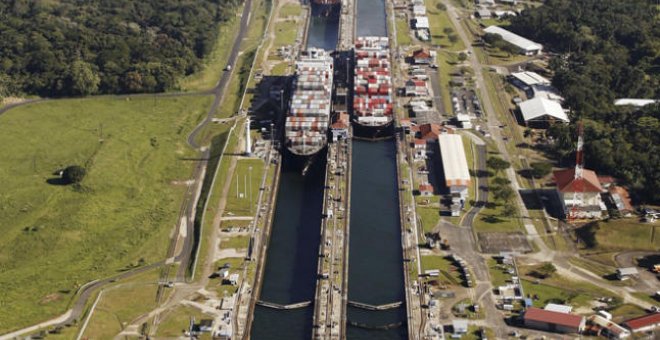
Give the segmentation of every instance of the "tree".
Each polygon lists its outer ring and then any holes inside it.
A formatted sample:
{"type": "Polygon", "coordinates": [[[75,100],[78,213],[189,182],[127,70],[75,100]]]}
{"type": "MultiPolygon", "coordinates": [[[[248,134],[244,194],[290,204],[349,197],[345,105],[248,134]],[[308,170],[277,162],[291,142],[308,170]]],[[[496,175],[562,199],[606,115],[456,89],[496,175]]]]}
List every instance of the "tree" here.
{"type": "Polygon", "coordinates": [[[509,202],[507,202],[504,206],[502,214],[507,217],[511,217],[515,215],[517,211],[516,207],[512,204],[509,202]]]}
{"type": "Polygon", "coordinates": [[[506,202],[510,201],[514,196],[515,194],[513,190],[510,186],[495,186],[497,187],[493,187],[493,193],[496,199],[499,200],[506,202]]]}
{"type": "Polygon", "coordinates": [[[79,60],[72,63],[70,69],[69,78],[72,94],[87,96],[96,93],[101,80],[98,74],[94,70],[92,64],[79,60]]]}
{"type": "Polygon", "coordinates": [[[534,270],[532,274],[542,279],[544,279],[552,276],[557,270],[555,266],[551,263],[549,262],[545,262],[545,263],[541,265],[535,269],[534,270]]]}
{"type": "Polygon", "coordinates": [[[531,167],[531,175],[535,178],[542,178],[550,174],[552,170],[552,164],[545,162],[535,162],[530,165],[531,167]]]}
{"type": "Polygon", "coordinates": [[[446,5],[442,3],[437,3],[436,5],[436,9],[437,9],[441,11],[446,11],[447,9],[446,5]]]}
{"type": "Polygon", "coordinates": [[[497,177],[496,178],[492,180],[494,185],[501,186],[505,186],[510,184],[511,182],[507,178],[497,177]]]}
{"type": "Polygon", "coordinates": [[[467,56],[468,57],[466,53],[463,52],[459,53],[458,57],[459,61],[464,62],[464,61],[467,60],[467,56]]]}
{"type": "Polygon", "coordinates": [[[498,42],[503,41],[501,35],[493,33],[487,33],[483,35],[483,39],[487,44],[492,45],[498,42]]]}
{"type": "Polygon", "coordinates": [[[487,166],[492,169],[496,171],[496,173],[497,173],[510,167],[510,163],[498,157],[489,157],[487,161],[487,166]]]}
{"type": "Polygon", "coordinates": [[[454,43],[458,42],[458,36],[455,34],[449,34],[448,37],[449,41],[453,44],[456,44],[454,43]]]}
{"type": "Polygon", "coordinates": [[[448,35],[453,33],[454,32],[453,28],[449,27],[445,27],[443,30],[444,33],[448,35]]]}
{"type": "Polygon", "coordinates": [[[72,165],[65,168],[62,174],[63,180],[69,184],[73,184],[80,183],[84,178],[86,174],[86,169],[81,166],[76,165],[72,165]]]}

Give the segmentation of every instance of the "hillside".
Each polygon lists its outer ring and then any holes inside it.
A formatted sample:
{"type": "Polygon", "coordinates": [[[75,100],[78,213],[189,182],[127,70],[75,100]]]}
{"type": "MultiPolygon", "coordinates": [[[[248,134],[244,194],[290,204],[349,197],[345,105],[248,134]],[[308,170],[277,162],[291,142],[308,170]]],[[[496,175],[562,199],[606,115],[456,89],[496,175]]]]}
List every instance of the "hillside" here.
{"type": "Polygon", "coordinates": [[[512,18],[510,29],[545,45],[546,49],[560,54],[549,63],[555,74],[552,82],[562,93],[565,99],[564,106],[571,109],[571,118],[573,122],[570,126],[555,126],[549,132],[557,141],[552,150],[561,165],[571,165],[576,136],[575,127],[578,120],[582,119],[585,127],[585,144],[586,166],[602,174],[614,175],[630,186],[638,203],[656,203],[660,202],[660,120],[660,105],[650,105],[643,108],[614,107],[615,98],[660,98],[660,26],[658,22],[658,8],[651,1],[641,0],[620,1],[616,0],[549,0],[541,7],[526,10],[519,16],[512,18]]]}
{"type": "Polygon", "coordinates": [[[23,94],[51,97],[94,94],[152,92],[161,92],[175,87],[177,79],[193,72],[199,67],[202,59],[212,48],[218,34],[217,25],[234,15],[234,8],[241,0],[91,0],[85,1],[71,0],[34,1],[11,0],[0,2],[0,96],[23,94]]]}

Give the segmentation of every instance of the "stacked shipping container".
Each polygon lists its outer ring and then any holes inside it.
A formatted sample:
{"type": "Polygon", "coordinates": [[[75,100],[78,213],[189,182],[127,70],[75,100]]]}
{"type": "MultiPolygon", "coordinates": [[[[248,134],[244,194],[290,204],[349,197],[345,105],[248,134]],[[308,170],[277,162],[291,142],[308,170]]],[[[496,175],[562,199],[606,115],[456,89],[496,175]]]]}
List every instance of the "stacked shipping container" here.
{"type": "Polygon", "coordinates": [[[315,154],[323,148],[327,142],[327,132],[331,109],[331,100],[333,80],[333,59],[326,51],[319,49],[311,49],[302,53],[296,64],[296,72],[293,84],[293,93],[289,107],[289,114],[286,120],[285,127],[286,140],[288,149],[294,154],[304,156],[315,154]]]}
{"type": "Polygon", "coordinates": [[[353,110],[357,123],[368,126],[382,126],[391,122],[393,110],[392,105],[392,87],[390,69],[390,60],[388,37],[359,37],[355,44],[355,64],[353,110]]]}

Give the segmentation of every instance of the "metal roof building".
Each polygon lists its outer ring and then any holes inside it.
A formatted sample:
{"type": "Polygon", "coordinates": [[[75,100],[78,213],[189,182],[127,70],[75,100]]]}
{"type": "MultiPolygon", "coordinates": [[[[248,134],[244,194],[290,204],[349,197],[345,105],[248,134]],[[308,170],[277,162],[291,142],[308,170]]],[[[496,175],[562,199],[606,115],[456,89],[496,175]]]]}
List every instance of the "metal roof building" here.
{"type": "Polygon", "coordinates": [[[511,76],[523,84],[528,86],[539,85],[549,85],[552,83],[548,79],[534,72],[525,71],[523,72],[517,72],[511,73],[511,76]]]}
{"type": "Polygon", "coordinates": [[[514,33],[500,27],[496,26],[489,26],[484,30],[486,33],[497,34],[501,36],[503,40],[519,48],[523,54],[528,55],[533,55],[541,53],[543,47],[542,45],[520,36],[514,33]]]}
{"type": "Polygon", "coordinates": [[[457,193],[461,195],[461,198],[465,199],[467,195],[467,188],[471,180],[465,152],[461,136],[454,134],[440,134],[438,138],[446,186],[449,188],[451,193],[457,193]]]}
{"type": "Polygon", "coordinates": [[[535,97],[535,98],[525,101],[519,104],[519,107],[525,122],[536,121],[559,120],[566,123],[570,121],[567,115],[564,111],[562,107],[558,102],[541,97],[535,97]]]}

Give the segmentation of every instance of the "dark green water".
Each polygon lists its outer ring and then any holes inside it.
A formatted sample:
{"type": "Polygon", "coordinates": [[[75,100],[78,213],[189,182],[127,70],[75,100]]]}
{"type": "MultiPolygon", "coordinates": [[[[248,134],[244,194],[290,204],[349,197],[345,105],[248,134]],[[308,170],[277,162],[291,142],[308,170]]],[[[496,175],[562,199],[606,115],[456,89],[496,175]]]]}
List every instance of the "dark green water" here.
{"type": "MultiPolygon", "coordinates": [[[[325,163],[323,157],[319,157],[306,176],[301,176],[300,166],[289,166],[284,162],[280,180],[280,185],[265,267],[260,300],[282,304],[288,304],[314,300],[317,270],[317,257],[320,239],[320,230],[325,163]]],[[[251,339],[310,339],[312,332],[313,306],[297,310],[277,310],[256,306],[251,333],[251,339]]]]}
{"type": "MultiPolygon", "coordinates": [[[[403,269],[396,169],[396,149],[394,140],[375,142],[370,142],[355,140],[353,144],[352,169],[350,244],[348,296],[349,300],[368,304],[377,305],[405,300],[403,269]]],[[[406,317],[405,305],[397,309],[384,311],[368,311],[348,306],[348,323],[347,334],[348,339],[405,339],[407,331],[405,323],[406,317]],[[400,327],[388,330],[377,330],[351,326],[352,322],[374,327],[401,323],[400,327]]]]}

